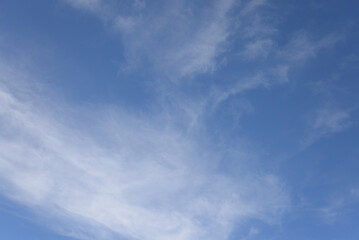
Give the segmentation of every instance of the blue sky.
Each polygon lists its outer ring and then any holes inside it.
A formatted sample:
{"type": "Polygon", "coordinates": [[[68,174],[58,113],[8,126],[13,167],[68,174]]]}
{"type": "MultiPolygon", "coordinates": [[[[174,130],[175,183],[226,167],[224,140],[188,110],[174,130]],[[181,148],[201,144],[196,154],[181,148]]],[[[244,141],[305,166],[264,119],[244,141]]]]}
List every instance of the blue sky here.
{"type": "Polygon", "coordinates": [[[324,240],[358,239],[359,203],[359,52],[358,3],[354,1],[213,0],[203,1],[172,0],[168,1],[126,0],[53,0],[19,1],[2,0],[0,4],[0,239],[67,240],[77,239],[122,240],[324,240]]]}

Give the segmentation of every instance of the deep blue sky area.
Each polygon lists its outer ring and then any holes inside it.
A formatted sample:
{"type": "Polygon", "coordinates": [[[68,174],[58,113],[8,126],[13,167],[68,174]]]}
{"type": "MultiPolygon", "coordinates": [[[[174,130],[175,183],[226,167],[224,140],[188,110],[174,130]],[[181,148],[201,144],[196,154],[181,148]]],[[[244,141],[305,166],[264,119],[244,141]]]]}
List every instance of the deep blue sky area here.
{"type": "Polygon", "coordinates": [[[283,240],[359,240],[357,224],[359,218],[359,36],[358,2],[350,0],[341,1],[223,0],[196,1],[182,0],[159,1],[137,0],[2,0],[0,4],[0,239],[59,240],[283,240]]]}

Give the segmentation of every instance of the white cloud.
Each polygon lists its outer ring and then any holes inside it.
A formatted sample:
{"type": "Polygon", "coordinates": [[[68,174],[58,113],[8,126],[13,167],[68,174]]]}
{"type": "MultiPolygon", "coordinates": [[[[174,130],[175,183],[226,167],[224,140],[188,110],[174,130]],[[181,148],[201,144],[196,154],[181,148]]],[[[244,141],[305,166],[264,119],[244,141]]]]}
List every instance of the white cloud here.
{"type": "Polygon", "coordinates": [[[333,201],[328,205],[320,209],[320,213],[326,222],[332,222],[334,221],[342,214],[345,203],[344,203],[343,199],[335,199],[337,200],[333,201]]]}
{"type": "Polygon", "coordinates": [[[115,21],[115,28],[116,28],[124,32],[128,32],[133,30],[136,26],[136,19],[134,19],[130,17],[126,17],[118,16],[115,21]]]}
{"type": "Polygon", "coordinates": [[[252,60],[257,58],[260,57],[265,59],[268,55],[273,46],[274,42],[270,39],[261,39],[259,40],[252,41],[248,43],[247,43],[244,50],[242,54],[247,58],[252,60]]]}
{"type": "Polygon", "coordinates": [[[319,212],[324,221],[331,224],[336,222],[349,213],[353,206],[357,205],[359,199],[358,198],[359,194],[358,193],[358,189],[353,188],[349,190],[344,188],[340,195],[339,194],[330,198],[327,202],[323,207],[319,208],[319,212]]]}
{"type": "Polygon", "coordinates": [[[305,61],[316,56],[318,52],[324,49],[331,48],[339,42],[343,40],[343,36],[336,34],[331,34],[327,35],[316,41],[311,39],[306,32],[300,32],[295,34],[285,48],[281,53],[280,56],[288,60],[293,61],[305,61]]]}
{"type": "Polygon", "coordinates": [[[228,12],[234,4],[232,0],[227,0],[209,1],[206,8],[193,10],[191,6],[196,4],[190,1],[184,1],[180,0],[168,2],[163,2],[164,8],[161,10],[153,10],[148,2],[134,1],[133,8],[126,11],[116,8],[116,4],[108,1],[87,1],[65,0],[75,6],[86,10],[91,9],[94,14],[112,25],[113,29],[121,33],[127,56],[128,64],[133,67],[143,60],[148,59],[157,71],[173,79],[178,79],[200,73],[210,72],[217,68],[217,62],[216,58],[222,53],[224,45],[229,34],[228,27],[229,27],[228,12]]]}
{"type": "Polygon", "coordinates": [[[19,71],[2,63],[0,83],[0,180],[3,187],[2,194],[19,203],[41,212],[52,224],[54,229],[79,238],[90,239],[111,239],[112,234],[118,234],[128,238],[136,238],[146,240],[176,239],[180,240],[217,239],[226,239],[235,223],[254,218],[269,222],[277,221],[287,206],[288,200],[284,187],[276,176],[251,170],[239,178],[218,173],[211,158],[211,152],[201,150],[199,139],[193,139],[169,123],[164,124],[154,116],[146,116],[132,115],[123,110],[109,110],[101,109],[95,110],[77,109],[79,117],[75,117],[61,101],[56,101],[56,105],[44,104],[46,97],[40,95],[32,89],[24,86],[20,77],[27,74],[14,74],[19,71]],[[92,231],[84,231],[90,227],[92,231]],[[66,225],[56,224],[57,221],[66,225]]]}
{"type": "Polygon", "coordinates": [[[306,147],[312,144],[316,141],[320,139],[342,131],[346,129],[346,128],[350,126],[350,111],[341,109],[324,108],[317,111],[315,115],[312,119],[310,125],[310,133],[307,137],[302,143],[303,147],[306,147]]]}
{"type": "MultiPolygon", "coordinates": [[[[195,138],[170,122],[163,121],[163,116],[147,116],[131,114],[124,109],[96,110],[76,109],[81,117],[75,117],[60,100],[57,106],[43,103],[49,98],[36,97],[33,89],[23,86],[22,73],[2,63],[0,67],[0,180],[3,185],[2,194],[32,209],[41,209],[53,222],[55,229],[69,235],[86,239],[110,239],[112,233],[145,240],[175,240],[226,239],[235,223],[254,218],[269,222],[276,222],[288,204],[288,197],[284,187],[276,176],[251,169],[244,175],[237,177],[222,174],[210,163],[215,162],[211,150],[202,150],[200,143],[206,136],[195,138]],[[60,228],[57,222],[66,223],[65,230],[60,228]],[[50,110],[62,108],[61,113],[50,110]]],[[[130,63],[147,59],[158,70],[175,79],[213,71],[218,67],[218,58],[224,50],[230,34],[229,14],[236,2],[228,0],[216,1],[203,10],[196,12],[187,5],[190,1],[172,1],[166,4],[163,11],[141,12],[149,8],[149,2],[133,0],[133,8],[127,12],[116,8],[111,9],[111,1],[89,0],[65,0],[74,6],[91,12],[108,23],[117,31],[121,33],[130,63]]],[[[282,49],[274,48],[275,44],[271,36],[276,28],[264,26],[261,18],[253,14],[254,21],[243,29],[245,42],[243,54],[249,59],[266,58],[272,50],[280,59],[274,59],[273,65],[249,77],[241,78],[229,89],[213,91],[209,98],[191,106],[185,105],[191,100],[180,98],[181,109],[187,113],[193,121],[200,121],[198,114],[204,112],[208,101],[215,107],[230,97],[246,91],[288,81],[288,71],[298,62],[312,58],[322,49],[331,47],[341,39],[331,34],[316,42],[310,40],[307,34],[298,34],[282,49]]],[[[349,113],[345,111],[320,110],[312,125],[313,133],[312,140],[343,130],[348,125],[349,113]]],[[[252,0],[242,9],[241,16],[248,16],[267,1],[252,0]]],[[[249,231],[250,236],[258,235],[258,230],[254,228],[249,231]]],[[[323,208],[323,212],[333,215],[330,210],[323,208]]]]}
{"type": "Polygon", "coordinates": [[[318,110],[317,116],[313,124],[314,129],[321,129],[326,133],[332,133],[337,132],[342,130],[347,126],[349,117],[349,113],[348,111],[338,110],[324,109],[319,111],[318,110]]]}
{"type": "Polygon", "coordinates": [[[210,103],[211,103],[213,108],[215,108],[221,103],[231,97],[237,95],[241,93],[263,87],[270,87],[274,85],[279,84],[286,83],[288,80],[288,76],[289,66],[285,65],[279,65],[269,70],[261,72],[251,77],[246,78],[238,80],[236,84],[230,88],[226,90],[220,90],[216,89],[212,93],[209,99],[210,103]]]}
{"type": "Polygon", "coordinates": [[[247,2],[241,11],[241,14],[246,15],[252,12],[260,7],[265,5],[267,2],[267,0],[251,0],[247,2]]]}

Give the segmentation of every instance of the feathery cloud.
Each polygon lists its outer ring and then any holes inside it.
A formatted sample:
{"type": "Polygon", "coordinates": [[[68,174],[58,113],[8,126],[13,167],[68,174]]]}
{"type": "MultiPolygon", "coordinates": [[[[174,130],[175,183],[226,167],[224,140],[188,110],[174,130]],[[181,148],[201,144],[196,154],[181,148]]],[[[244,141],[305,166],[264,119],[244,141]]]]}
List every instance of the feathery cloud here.
{"type": "Polygon", "coordinates": [[[209,152],[204,153],[197,139],[192,138],[170,124],[164,124],[153,116],[149,117],[132,115],[123,110],[105,109],[90,110],[83,109],[85,118],[76,118],[66,108],[65,104],[58,100],[56,109],[64,109],[61,113],[52,111],[53,107],[42,104],[40,107],[37,102],[45,102],[30,88],[26,90],[17,76],[15,68],[7,67],[2,63],[1,70],[0,99],[1,103],[0,114],[0,172],[3,194],[11,199],[32,209],[40,209],[53,223],[53,228],[63,232],[56,221],[68,223],[63,226],[71,236],[86,239],[110,239],[112,235],[147,240],[176,239],[180,240],[209,239],[226,239],[236,223],[252,218],[272,222],[280,216],[288,204],[288,197],[283,185],[276,176],[252,170],[238,179],[233,176],[220,174],[214,165],[209,152]],[[91,232],[86,233],[86,227],[91,226],[91,232]]]}

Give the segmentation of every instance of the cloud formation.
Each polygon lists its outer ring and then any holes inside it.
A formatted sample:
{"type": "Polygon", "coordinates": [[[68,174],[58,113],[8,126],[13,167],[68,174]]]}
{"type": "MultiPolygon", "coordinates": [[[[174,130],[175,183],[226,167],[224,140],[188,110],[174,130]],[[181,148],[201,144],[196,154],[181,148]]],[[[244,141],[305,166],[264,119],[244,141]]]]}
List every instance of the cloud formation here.
{"type": "Polygon", "coordinates": [[[196,74],[210,72],[216,69],[217,65],[217,58],[224,50],[224,46],[229,34],[229,12],[235,3],[231,0],[208,1],[206,7],[200,6],[191,1],[179,0],[162,2],[163,7],[159,8],[155,8],[155,2],[135,1],[131,4],[119,4],[114,1],[98,0],[89,1],[77,0],[64,0],[73,6],[88,11],[88,10],[108,24],[115,32],[119,32],[126,50],[128,63],[124,68],[133,68],[143,61],[152,65],[158,73],[164,74],[166,78],[172,78],[172,80],[177,80],[183,77],[190,77],[196,74]]]}
{"type": "MultiPolygon", "coordinates": [[[[209,152],[201,150],[199,139],[194,139],[170,124],[164,124],[153,116],[149,117],[132,115],[121,109],[75,109],[83,113],[75,115],[60,101],[56,101],[56,108],[64,111],[54,112],[50,104],[36,104],[44,101],[44,97],[19,79],[19,71],[2,61],[0,87],[0,132],[0,172],[3,194],[11,199],[32,209],[40,209],[50,220],[64,222],[67,234],[84,239],[111,239],[112,235],[119,235],[129,239],[157,240],[174,239],[182,240],[215,239],[226,239],[236,223],[250,219],[258,219],[269,222],[276,221],[288,204],[288,198],[284,186],[276,176],[252,170],[239,177],[221,174],[209,152]],[[86,227],[91,226],[92,232],[85,233],[86,227]]],[[[64,231],[55,222],[52,227],[60,231],[64,231]]]]}
{"type": "Polygon", "coordinates": [[[306,147],[312,144],[316,141],[324,137],[327,137],[334,134],[342,131],[346,129],[350,126],[350,110],[338,109],[328,108],[324,108],[317,111],[311,122],[310,132],[306,139],[302,143],[303,147],[306,147]]]}
{"type": "MultiPolygon", "coordinates": [[[[157,240],[225,240],[236,226],[253,219],[275,224],[290,204],[288,192],[284,183],[276,175],[249,166],[246,161],[246,149],[226,145],[216,152],[204,144],[212,135],[199,127],[206,124],[204,118],[212,114],[228,99],[258,88],[266,88],[290,82],[290,70],[317,56],[320,51],[330,48],[343,39],[340,35],[330,34],[314,40],[304,31],[292,34],[288,41],[280,44],[276,41],[277,28],[259,11],[269,3],[264,0],[251,0],[240,3],[232,0],[209,1],[205,8],[192,1],[178,0],[161,2],[161,7],[150,1],[80,0],[62,0],[72,6],[87,12],[100,19],[108,29],[121,37],[127,62],[121,68],[133,70],[146,67],[155,73],[149,81],[161,81],[152,90],[159,93],[156,102],[158,109],[150,113],[135,114],[124,107],[86,106],[73,106],[48,94],[45,86],[41,93],[29,85],[41,85],[45,80],[32,77],[4,59],[0,63],[0,173],[1,193],[11,199],[30,208],[50,220],[51,227],[63,234],[83,239],[111,239],[120,236],[126,239],[157,240]],[[199,92],[192,83],[201,80],[192,78],[198,74],[213,73],[226,63],[227,57],[235,61],[244,62],[243,68],[236,66],[232,73],[234,80],[218,78],[212,81],[206,80],[206,86],[199,92]],[[220,164],[228,161],[228,152],[234,152],[236,175],[230,174],[220,164]],[[190,94],[184,90],[189,84],[191,89],[190,94]],[[232,46],[234,39],[239,42],[232,46]],[[238,14],[232,14],[234,8],[238,14]]],[[[348,126],[350,113],[342,110],[324,109],[317,112],[311,125],[312,134],[306,144],[310,144],[320,138],[343,130],[348,126]]],[[[263,232],[256,225],[246,231],[249,239],[263,232]]]]}

